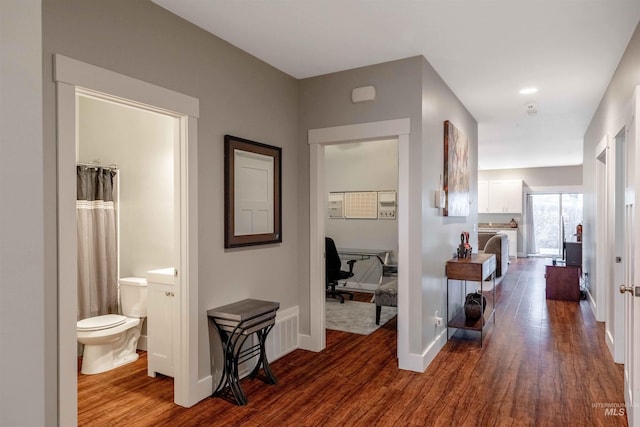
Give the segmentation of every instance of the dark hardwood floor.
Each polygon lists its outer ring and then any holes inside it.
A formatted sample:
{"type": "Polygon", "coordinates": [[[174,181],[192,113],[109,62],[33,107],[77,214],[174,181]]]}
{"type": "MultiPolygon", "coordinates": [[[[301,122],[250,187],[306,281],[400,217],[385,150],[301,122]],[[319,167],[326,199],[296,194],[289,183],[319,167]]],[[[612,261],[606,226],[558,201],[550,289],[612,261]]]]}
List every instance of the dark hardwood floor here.
{"type": "Polygon", "coordinates": [[[91,376],[79,375],[79,424],[85,426],[351,426],[379,425],[418,426],[602,426],[628,425],[625,416],[606,415],[602,404],[623,403],[623,367],[613,363],[605,344],[603,323],[596,323],[587,302],[546,301],[544,289],[544,262],[536,259],[520,259],[510,265],[509,271],[497,289],[497,323],[489,325],[483,347],[479,346],[477,333],[460,334],[450,340],[424,373],[397,370],[395,318],[368,337],[327,330],[327,348],[319,353],[297,350],[271,364],[280,382],[272,387],[257,379],[243,379],[242,385],[249,399],[249,404],[241,408],[221,398],[207,398],[190,409],[173,405],[173,380],[165,377],[149,378],[146,374],[146,352],[137,362],[107,373],[91,376]]]}

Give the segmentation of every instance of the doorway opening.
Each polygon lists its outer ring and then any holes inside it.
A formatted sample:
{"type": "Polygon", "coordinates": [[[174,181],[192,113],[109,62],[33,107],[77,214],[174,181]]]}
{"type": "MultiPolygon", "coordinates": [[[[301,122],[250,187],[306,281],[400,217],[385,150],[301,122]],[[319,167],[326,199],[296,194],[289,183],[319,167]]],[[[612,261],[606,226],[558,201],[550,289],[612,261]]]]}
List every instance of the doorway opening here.
{"type": "Polygon", "coordinates": [[[410,165],[409,147],[410,135],[410,118],[398,119],[309,130],[310,178],[310,237],[309,241],[310,281],[309,315],[310,321],[309,336],[302,336],[300,347],[314,351],[322,351],[326,346],[325,311],[325,272],[324,255],[325,241],[326,195],[324,189],[324,146],[332,144],[397,138],[398,142],[398,273],[397,281],[398,285],[398,361],[400,369],[424,371],[422,359],[413,355],[409,348],[409,278],[414,276],[420,263],[420,250],[411,250],[411,244],[420,243],[409,237],[409,187],[410,165]]]}
{"type": "Polygon", "coordinates": [[[546,194],[529,194],[529,200],[533,215],[532,221],[534,245],[529,245],[534,249],[527,255],[545,257],[564,257],[564,243],[568,241],[575,241],[579,238],[577,234],[578,225],[582,223],[582,193],[548,193],[546,194]]]}
{"type": "Polygon", "coordinates": [[[198,336],[197,222],[197,134],[198,100],[188,96],[60,55],[55,55],[54,74],[57,99],[57,170],[58,232],[58,360],[59,396],[64,396],[59,402],[60,425],[77,425],[77,340],[76,336],[77,288],[77,247],[75,210],[76,200],[76,184],[77,94],[83,94],[125,106],[132,106],[173,117],[177,120],[177,142],[174,148],[176,191],[175,227],[176,263],[178,281],[174,314],[176,338],[174,385],[174,402],[182,406],[191,406],[211,393],[211,381],[198,381],[197,362],[198,336]]]}
{"type": "Polygon", "coordinates": [[[376,305],[372,304],[374,293],[383,283],[392,288],[397,264],[398,248],[397,194],[398,188],[398,139],[389,139],[325,145],[324,150],[326,221],[326,237],[332,239],[337,249],[337,259],[334,252],[328,251],[326,255],[328,261],[332,252],[337,265],[341,262],[340,270],[345,271],[352,269],[353,276],[338,280],[336,295],[326,298],[326,328],[367,335],[393,318],[397,309],[393,307],[380,307],[381,320],[376,324],[376,305]],[[352,262],[353,267],[347,267],[347,262],[352,262]]]}

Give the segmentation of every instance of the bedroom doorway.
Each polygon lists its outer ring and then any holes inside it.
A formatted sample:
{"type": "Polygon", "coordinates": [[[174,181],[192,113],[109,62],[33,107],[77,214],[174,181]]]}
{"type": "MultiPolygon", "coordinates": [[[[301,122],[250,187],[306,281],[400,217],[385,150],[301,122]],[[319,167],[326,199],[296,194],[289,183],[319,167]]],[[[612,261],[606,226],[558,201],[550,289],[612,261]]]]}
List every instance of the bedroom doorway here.
{"type": "MultiPolygon", "coordinates": [[[[398,184],[398,138],[385,139],[326,145],[324,158],[325,178],[325,197],[327,197],[326,236],[334,241],[339,259],[335,258],[342,271],[350,271],[348,263],[353,261],[352,276],[338,281],[334,296],[327,295],[325,309],[326,329],[335,330],[363,335],[369,335],[397,315],[397,308],[385,305],[380,308],[380,321],[376,325],[376,306],[373,302],[374,291],[383,283],[387,284],[396,279],[388,273],[390,266],[397,266],[398,250],[398,223],[396,215],[398,184]]],[[[327,251],[327,261],[331,254],[327,251]]]]}

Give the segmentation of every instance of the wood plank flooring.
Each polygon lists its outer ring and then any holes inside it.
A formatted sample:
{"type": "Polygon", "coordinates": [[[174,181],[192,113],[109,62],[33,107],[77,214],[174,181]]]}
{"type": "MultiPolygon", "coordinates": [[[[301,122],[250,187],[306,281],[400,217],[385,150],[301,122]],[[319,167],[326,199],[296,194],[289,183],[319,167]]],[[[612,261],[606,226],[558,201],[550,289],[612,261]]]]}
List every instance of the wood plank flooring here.
{"type": "Polygon", "coordinates": [[[509,271],[497,289],[496,325],[489,325],[483,347],[478,346],[478,333],[460,331],[436,357],[424,374],[397,370],[395,318],[368,337],[327,330],[327,348],[319,353],[297,350],[271,364],[279,382],[276,386],[267,385],[258,379],[243,379],[242,385],[249,399],[249,404],[241,408],[221,398],[208,398],[189,409],[173,405],[173,379],[164,377],[150,378],[146,376],[146,352],[137,362],[107,373],[91,376],[79,375],[79,424],[85,426],[389,426],[627,426],[626,417],[607,415],[598,404],[623,403],[623,367],[613,363],[604,342],[604,325],[595,321],[587,302],[546,301],[544,293],[544,262],[536,259],[520,259],[510,265],[509,271]]]}

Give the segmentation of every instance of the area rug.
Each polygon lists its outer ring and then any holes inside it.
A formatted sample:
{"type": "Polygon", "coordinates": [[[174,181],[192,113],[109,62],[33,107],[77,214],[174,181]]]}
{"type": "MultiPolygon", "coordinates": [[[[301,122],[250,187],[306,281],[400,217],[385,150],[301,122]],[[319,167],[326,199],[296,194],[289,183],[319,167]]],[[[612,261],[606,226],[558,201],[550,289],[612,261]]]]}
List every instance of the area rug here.
{"type": "Polygon", "coordinates": [[[375,325],[375,316],[376,306],[372,303],[361,302],[346,300],[343,305],[336,300],[327,299],[325,307],[326,309],[326,328],[329,329],[364,335],[369,335],[397,315],[397,308],[382,306],[380,325],[375,325]]]}

